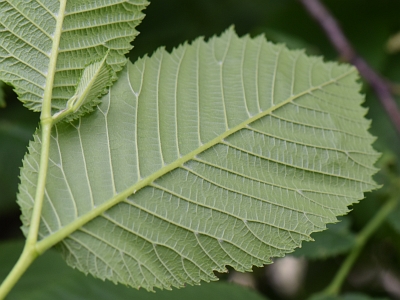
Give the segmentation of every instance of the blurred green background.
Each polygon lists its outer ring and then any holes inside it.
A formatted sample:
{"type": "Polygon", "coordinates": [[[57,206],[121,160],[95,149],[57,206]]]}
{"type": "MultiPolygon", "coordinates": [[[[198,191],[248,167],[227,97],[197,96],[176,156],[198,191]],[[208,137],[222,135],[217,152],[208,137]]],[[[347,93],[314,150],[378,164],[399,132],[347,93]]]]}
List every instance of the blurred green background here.
{"type": "MultiPolygon", "coordinates": [[[[220,33],[233,24],[239,35],[249,34],[253,36],[263,34],[271,41],[285,44],[290,48],[304,48],[310,55],[322,55],[327,60],[341,60],[320,28],[309,16],[299,2],[290,0],[153,0],[146,11],[146,17],[138,29],[141,33],[134,42],[134,48],[129,55],[132,61],[146,54],[150,54],[163,45],[169,50],[186,41],[190,41],[200,36],[208,37],[220,33]]],[[[329,283],[348,251],[354,244],[354,237],[372,217],[387,198],[393,196],[393,182],[399,181],[398,173],[400,145],[399,139],[374,94],[364,85],[363,91],[366,95],[365,107],[369,107],[368,118],[372,120],[371,131],[377,138],[375,148],[384,154],[377,165],[382,169],[375,178],[385,187],[367,195],[366,199],[354,206],[354,210],[339,223],[331,226],[331,230],[313,235],[316,242],[307,244],[293,255],[297,258],[283,267],[297,279],[298,287],[291,294],[285,292],[285,283],[292,282],[285,277],[278,279],[280,270],[274,265],[255,269],[253,273],[240,278],[234,271],[220,275],[221,279],[241,282],[251,286],[262,296],[271,299],[307,299],[311,294],[321,290],[329,283]]],[[[337,19],[345,33],[356,49],[375,69],[392,82],[400,84],[400,52],[389,53],[386,46],[390,37],[400,31],[400,0],[331,0],[323,1],[337,19]]],[[[10,87],[3,87],[6,108],[0,108],[0,243],[0,262],[13,260],[2,247],[11,240],[21,239],[19,210],[15,201],[18,183],[19,168],[28,143],[37,125],[39,115],[22,108],[10,87]]],[[[390,299],[400,299],[400,208],[392,213],[388,221],[370,240],[344,286],[344,292],[356,292],[375,297],[390,299]]],[[[216,299],[236,299],[222,288],[214,293],[216,299]]],[[[193,296],[174,294],[174,299],[188,299],[193,296]]],[[[37,268],[35,275],[39,283],[41,268],[37,268]]],[[[40,288],[40,284],[34,285],[30,289],[40,288]]],[[[356,299],[369,299],[366,295],[356,299]]],[[[132,298],[140,299],[132,293],[132,298]]]]}

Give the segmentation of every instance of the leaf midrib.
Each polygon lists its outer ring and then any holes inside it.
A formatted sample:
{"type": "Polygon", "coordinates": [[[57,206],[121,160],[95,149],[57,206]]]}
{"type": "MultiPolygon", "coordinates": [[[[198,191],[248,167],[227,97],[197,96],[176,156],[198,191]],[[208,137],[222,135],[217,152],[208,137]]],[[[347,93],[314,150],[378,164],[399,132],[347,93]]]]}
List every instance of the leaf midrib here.
{"type": "Polygon", "coordinates": [[[172,163],[163,167],[156,172],[144,178],[130,187],[115,195],[111,198],[84,215],[83,215],[67,225],[38,242],[36,246],[36,250],[40,254],[44,252],[86,224],[102,214],[104,212],[113,207],[141,189],[149,185],[157,179],[161,177],[175,169],[180,167],[199,154],[209,149],[218,144],[226,138],[236,132],[247,127],[251,123],[260,119],[270,114],[285,105],[307,94],[336,82],[355,72],[355,68],[353,68],[339,76],[317,86],[312,87],[298,94],[292,96],[278,104],[264,111],[259,113],[230,129],[194,150],[178,159],[172,163]]]}

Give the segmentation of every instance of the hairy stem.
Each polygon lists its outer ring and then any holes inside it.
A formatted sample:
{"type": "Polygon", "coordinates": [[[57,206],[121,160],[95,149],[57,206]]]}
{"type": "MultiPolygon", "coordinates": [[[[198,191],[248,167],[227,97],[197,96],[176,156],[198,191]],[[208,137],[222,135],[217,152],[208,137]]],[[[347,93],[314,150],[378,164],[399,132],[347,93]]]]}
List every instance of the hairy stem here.
{"type": "Polygon", "coordinates": [[[378,228],[379,228],[396,206],[398,202],[398,197],[393,197],[384,204],[373,218],[363,229],[357,236],[354,248],[352,250],[347,257],[341,266],[339,270],[330,284],[320,295],[326,295],[335,296],[339,294],[342,285],[347,276],[365,245],[368,240],[378,228]]]}

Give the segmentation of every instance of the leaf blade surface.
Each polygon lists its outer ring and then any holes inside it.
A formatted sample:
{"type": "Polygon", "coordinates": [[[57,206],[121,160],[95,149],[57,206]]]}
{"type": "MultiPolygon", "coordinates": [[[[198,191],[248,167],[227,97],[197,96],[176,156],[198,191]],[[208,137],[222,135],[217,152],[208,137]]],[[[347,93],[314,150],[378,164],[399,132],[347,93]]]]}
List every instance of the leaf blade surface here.
{"type": "MultiPolygon", "coordinates": [[[[69,226],[74,230],[60,245],[69,264],[93,275],[137,287],[162,288],[215,280],[213,270],[224,271],[227,264],[242,272],[269,262],[271,257],[282,256],[310,238],[311,233],[325,229],[325,224],[335,222],[336,216],[346,214],[349,206],[363,198],[363,192],[377,187],[371,177],[376,171],[373,164],[378,156],[371,146],[374,139],[367,131],[370,122],[366,120],[355,69],[347,66],[324,62],[318,58],[308,58],[303,53],[267,43],[264,38],[237,37],[232,28],[206,42],[200,39],[176,49],[170,54],[161,49],[150,58],[146,57],[128,66],[94,113],[71,124],[58,124],[53,135],[49,173],[40,234],[43,239],[69,226]]],[[[29,212],[32,206],[31,199],[40,143],[36,135],[36,141],[30,145],[30,154],[25,158],[19,197],[25,228],[29,223],[29,212]]]]}

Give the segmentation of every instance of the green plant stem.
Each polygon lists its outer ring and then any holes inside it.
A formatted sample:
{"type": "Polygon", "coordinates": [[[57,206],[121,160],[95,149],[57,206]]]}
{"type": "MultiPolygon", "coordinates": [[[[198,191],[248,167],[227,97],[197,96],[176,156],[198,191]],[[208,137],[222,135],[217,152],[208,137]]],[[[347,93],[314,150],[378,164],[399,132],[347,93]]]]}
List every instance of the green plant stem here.
{"type": "Polygon", "coordinates": [[[342,285],[347,276],[365,245],[368,240],[373,234],[382,224],[397,205],[398,201],[397,197],[393,197],[384,204],[373,218],[363,229],[357,236],[354,247],[345,260],[336,274],[334,278],[327,288],[319,295],[331,296],[335,296],[339,294],[342,285]]]}

